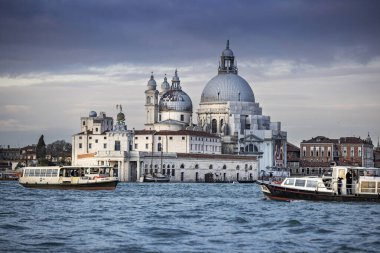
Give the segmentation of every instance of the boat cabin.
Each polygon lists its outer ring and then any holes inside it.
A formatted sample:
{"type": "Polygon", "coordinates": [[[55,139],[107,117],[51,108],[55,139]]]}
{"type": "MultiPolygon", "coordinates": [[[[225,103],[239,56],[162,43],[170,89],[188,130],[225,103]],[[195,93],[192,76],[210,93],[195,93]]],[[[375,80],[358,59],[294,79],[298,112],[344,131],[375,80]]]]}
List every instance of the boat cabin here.
{"type": "Polygon", "coordinates": [[[332,189],[337,192],[339,191],[339,187],[341,188],[340,191],[342,195],[368,194],[380,194],[380,168],[351,167],[345,166],[337,166],[333,168],[331,177],[324,177],[325,184],[330,184],[332,189]]]}

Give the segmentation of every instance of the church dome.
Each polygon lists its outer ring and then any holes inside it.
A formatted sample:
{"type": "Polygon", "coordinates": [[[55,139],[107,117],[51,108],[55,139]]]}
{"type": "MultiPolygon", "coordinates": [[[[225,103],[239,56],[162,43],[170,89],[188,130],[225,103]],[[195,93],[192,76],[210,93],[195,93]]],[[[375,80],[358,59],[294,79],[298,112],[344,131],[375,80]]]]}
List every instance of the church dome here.
{"type": "Polygon", "coordinates": [[[233,57],[234,55],[231,49],[227,48],[222,52],[222,56],[233,57]]]}
{"type": "Polygon", "coordinates": [[[148,90],[156,90],[156,85],[157,87],[156,81],[154,79],[153,72],[150,79],[147,84],[148,90]]]}
{"type": "Polygon", "coordinates": [[[161,92],[168,92],[166,91],[170,90],[170,85],[167,81],[167,77],[165,75],[164,81],[161,85],[161,92]]]}
{"type": "Polygon", "coordinates": [[[250,86],[246,80],[236,74],[231,73],[229,74],[219,74],[210,80],[205,87],[202,93],[201,102],[207,102],[230,101],[255,102],[254,94],[250,86]]]}
{"type": "Polygon", "coordinates": [[[125,117],[124,113],[120,112],[117,114],[117,120],[118,122],[125,121],[125,117]]]}
{"type": "Polygon", "coordinates": [[[180,90],[170,90],[161,96],[159,103],[159,108],[160,112],[165,111],[173,111],[188,112],[192,112],[193,108],[192,106],[192,102],[190,98],[184,91],[180,90]]]}
{"type": "Polygon", "coordinates": [[[97,117],[97,113],[94,111],[90,111],[89,116],[90,117],[97,117]]]}

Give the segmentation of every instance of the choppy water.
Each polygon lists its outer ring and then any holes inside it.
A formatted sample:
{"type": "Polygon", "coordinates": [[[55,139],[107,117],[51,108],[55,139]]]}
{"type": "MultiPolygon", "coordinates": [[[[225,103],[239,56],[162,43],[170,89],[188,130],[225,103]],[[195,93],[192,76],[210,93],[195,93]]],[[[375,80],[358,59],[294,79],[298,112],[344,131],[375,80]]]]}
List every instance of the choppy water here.
{"type": "Polygon", "coordinates": [[[0,182],[0,252],[167,252],[363,252],[380,252],[380,204],[346,203],[324,203],[301,201],[288,203],[264,200],[258,186],[250,184],[153,184],[121,183],[115,191],[69,191],[25,189],[16,182],[0,182]]]}

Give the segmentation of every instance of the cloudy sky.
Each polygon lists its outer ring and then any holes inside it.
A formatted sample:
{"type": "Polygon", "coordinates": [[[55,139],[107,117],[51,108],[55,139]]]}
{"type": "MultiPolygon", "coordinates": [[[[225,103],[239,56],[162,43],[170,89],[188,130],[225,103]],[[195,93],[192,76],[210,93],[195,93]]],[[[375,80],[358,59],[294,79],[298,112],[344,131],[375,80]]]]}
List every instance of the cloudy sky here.
{"type": "Polygon", "coordinates": [[[380,131],[380,1],[239,1],[202,0],[144,1],[46,1],[0,0],[0,145],[20,146],[36,143],[40,135],[44,134],[46,143],[62,139],[71,141],[71,135],[80,131],[79,116],[86,116],[90,110],[104,111],[110,116],[116,116],[115,104],[122,104],[126,113],[128,128],[143,128],[144,102],[144,91],[152,70],[159,85],[162,81],[165,73],[171,77],[177,67],[183,89],[191,96],[196,111],[204,85],[217,74],[218,60],[228,38],[236,57],[240,75],[250,83],[256,99],[263,109],[263,114],[271,116],[272,121],[281,121],[283,130],[287,131],[289,141],[297,145],[303,140],[319,135],[335,138],[343,136],[355,136],[366,137],[369,132],[376,145],[380,131]]]}

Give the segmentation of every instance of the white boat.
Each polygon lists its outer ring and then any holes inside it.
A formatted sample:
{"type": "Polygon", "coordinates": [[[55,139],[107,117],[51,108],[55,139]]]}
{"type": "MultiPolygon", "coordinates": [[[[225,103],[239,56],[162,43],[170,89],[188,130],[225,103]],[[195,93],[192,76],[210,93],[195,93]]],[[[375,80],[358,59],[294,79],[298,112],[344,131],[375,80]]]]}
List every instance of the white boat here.
{"type": "Polygon", "coordinates": [[[261,189],[263,193],[267,198],[275,200],[283,200],[287,201],[294,200],[309,200],[332,201],[357,201],[380,202],[380,168],[374,168],[352,167],[341,166],[337,166],[333,168],[331,176],[325,177],[288,177],[281,182],[271,182],[257,181],[261,185],[261,189]]]}
{"type": "Polygon", "coordinates": [[[119,180],[114,174],[113,167],[103,166],[56,166],[52,167],[24,167],[22,175],[19,179],[19,183],[23,186],[29,188],[56,189],[69,189],[92,190],[111,190],[115,189],[119,180]]]}

